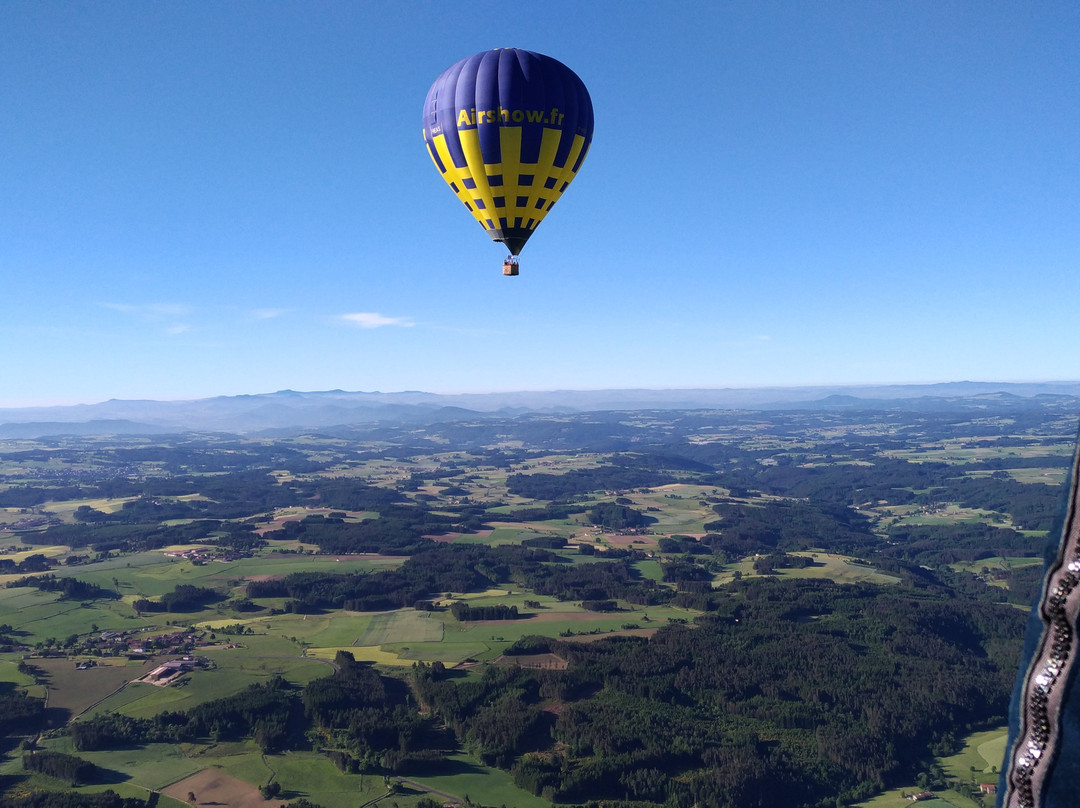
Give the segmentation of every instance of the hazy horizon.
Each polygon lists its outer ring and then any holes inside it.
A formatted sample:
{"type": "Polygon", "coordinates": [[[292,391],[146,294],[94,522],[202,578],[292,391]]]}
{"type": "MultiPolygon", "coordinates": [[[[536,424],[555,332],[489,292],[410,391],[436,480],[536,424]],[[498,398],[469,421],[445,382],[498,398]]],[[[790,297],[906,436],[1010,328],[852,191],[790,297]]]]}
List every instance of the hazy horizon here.
{"type": "Polygon", "coordinates": [[[956,379],[944,381],[886,383],[882,384],[851,383],[847,384],[806,384],[798,385],[768,384],[737,386],[687,387],[647,387],[569,388],[484,390],[428,390],[416,387],[405,390],[348,390],[341,388],[321,390],[298,390],[287,387],[271,390],[192,397],[158,398],[139,396],[129,398],[113,397],[97,400],[12,403],[0,400],[0,411],[79,408],[88,408],[111,403],[183,404],[216,399],[232,399],[266,397],[283,394],[314,396],[331,394],[381,396],[391,397],[396,396],[419,395],[449,398],[515,396],[543,396],[564,393],[570,395],[616,393],[652,393],[657,394],[702,393],[779,392],[864,391],[871,390],[884,392],[894,389],[904,389],[967,385],[985,385],[990,387],[1080,385],[1080,379],[1002,380],[956,379]]]}

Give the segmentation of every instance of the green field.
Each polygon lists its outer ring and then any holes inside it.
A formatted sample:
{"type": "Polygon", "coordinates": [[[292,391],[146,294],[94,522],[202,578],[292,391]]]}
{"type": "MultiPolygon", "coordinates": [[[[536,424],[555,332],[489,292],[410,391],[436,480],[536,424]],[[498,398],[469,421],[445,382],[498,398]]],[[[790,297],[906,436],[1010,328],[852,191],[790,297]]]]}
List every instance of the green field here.
{"type": "Polygon", "coordinates": [[[1040,557],[1007,557],[995,556],[968,562],[955,562],[949,565],[953,569],[971,572],[978,574],[985,568],[992,571],[997,570],[1007,570],[1040,565],[1044,562],[1040,557]]]}
{"type": "Polygon", "coordinates": [[[21,640],[28,643],[35,643],[50,637],[63,638],[73,634],[86,634],[94,624],[101,630],[126,630],[150,627],[154,622],[137,616],[130,606],[120,601],[96,600],[85,606],[78,601],[60,600],[57,593],[50,593],[27,587],[12,589],[0,589],[0,623],[10,624],[17,630],[25,633],[21,640]]]}
{"type": "Polygon", "coordinates": [[[113,513],[122,509],[125,502],[133,501],[134,497],[121,498],[68,500],[56,502],[47,502],[42,505],[42,509],[47,511],[51,514],[57,516],[64,522],[72,523],[76,521],[73,514],[79,507],[86,506],[105,513],[113,513]]]}
{"type": "Polygon", "coordinates": [[[551,803],[533,795],[515,786],[508,772],[481,766],[465,755],[453,755],[449,757],[453,767],[452,773],[434,776],[414,777],[408,779],[426,787],[461,798],[468,794],[472,798],[482,800],[485,805],[504,805],[519,808],[550,808],[551,803]]]}
{"type": "MultiPolygon", "coordinates": [[[[164,710],[186,710],[199,704],[230,695],[252,684],[261,683],[277,674],[298,686],[329,674],[332,670],[324,661],[300,656],[302,649],[295,643],[279,635],[243,636],[240,648],[202,648],[200,654],[210,659],[215,667],[210,670],[197,670],[184,676],[177,684],[165,688],[139,683],[131,684],[97,704],[87,715],[93,715],[106,710],[137,717],[148,717],[164,710]]],[[[138,675],[151,669],[149,664],[138,675]]]]}
{"type": "MultiPolygon", "coordinates": [[[[355,808],[358,804],[387,794],[381,775],[342,774],[325,756],[315,752],[293,752],[265,756],[251,743],[225,743],[221,744],[147,744],[141,748],[77,753],[110,773],[109,779],[118,782],[75,789],[80,792],[100,791],[108,787],[124,795],[145,798],[149,789],[160,790],[210,767],[217,768],[253,786],[261,785],[273,778],[287,785],[283,797],[291,800],[303,797],[327,808],[355,808]]],[[[507,772],[484,767],[465,755],[451,755],[443,773],[402,779],[391,800],[402,808],[414,805],[430,793],[429,789],[461,800],[468,795],[490,805],[502,804],[530,808],[543,808],[551,804],[516,787],[507,772]]],[[[74,752],[66,738],[49,742],[49,748],[69,753],[74,752]]],[[[42,787],[71,788],[49,778],[37,778],[42,787]]],[[[0,768],[0,773],[11,774],[20,771],[20,766],[10,761],[0,768]]],[[[159,805],[171,805],[166,796],[159,805]]]]}
{"type": "MultiPolygon", "coordinates": [[[[880,572],[868,564],[860,563],[852,557],[820,551],[796,551],[790,555],[809,557],[813,559],[815,565],[810,567],[777,570],[775,574],[780,577],[828,579],[843,583],[852,583],[861,582],[888,585],[899,583],[900,578],[880,572]]],[[[728,566],[714,581],[714,585],[720,585],[731,582],[734,578],[734,572],[739,571],[743,578],[761,576],[753,569],[754,559],[750,558],[728,566]]]]}
{"type": "Polygon", "coordinates": [[[19,672],[17,668],[17,663],[13,661],[0,661],[0,685],[5,685],[19,687],[26,687],[34,685],[34,681],[33,677],[19,672]]]}
{"type": "Polygon", "coordinates": [[[437,643],[443,641],[444,631],[444,623],[426,612],[410,611],[398,611],[394,612],[377,614],[371,617],[366,631],[356,639],[354,644],[360,646],[376,646],[392,643],[426,642],[437,643]]]}
{"type": "Polygon", "coordinates": [[[214,562],[198,565],[186,560],[167,557],[162,550],[126,556],[87,566],[65,569],[63,573],[111,589],[118,585],[121,595],[136,597],[156,597],[170,591],[181,583],[207,587],[233,589],[241,585],[246,578],[257,576],[277,576],[300,570],[313,572],[344,573],[382,569],[400,565],[405,558],[350,556],[339,562],[332,557],[316,557],[300,554],[257,556],[229,562],[214,562]]]}
{"type": "Polygon", "coordinates": [[[267,631],[295,631],[313,645],[307,652],[310,656],[331,660],[339,650],[350,652],[355,659],[397,667],[410,666],[416,661],[432,662],[439,661],[451,666],[471,660],[487,661],[495,658],[514,642],[526,636],[538,634],[547,636],[590,635],[621,631],[628,622],[644,628],[660,627],[673,618],[692,619],[696,613],[672,607],[630,607],[615,613],[589,612],[574,604],[547,598],[538,599],[546,608],[539,610],[526,609],[523,602],[537,597],[524,592],[511,595],[473,594],[467,598],[474,605],[518,605],[523,617],[517,620],[470,622],[461,623],[445,612],[428,613],[405,610],[366,617],[370,621],[368,629],[361,635],[346,634],[346,638],[357,637],[352,643],[324,643],[319,641],[334,635],[328,631],[304,632],[302,616],[291,616],[288,622],[280,623],[281,617],[265,620],[257,618],[248,622],[253,628],[268,626],[267,631]]]}
{"type": "Polygon", "coordinates": [[[638,572],[643,578],[659,582],[663,580],[663,573],[662,566],[658,561],[652,560],[638,561],[634,565],[638,572]]]}
{"type": "Polygon", "coordinates": [[[909,795],[918,792],[916,788],[910,787],[905,789],[893,789],[867,801],[856,804],[855,808],[899,808],[916,805],[920,808],[979,808],[976,803],[952,791],[942,792],[931,799],[922,800],[917,803],[912,802],[909,795]]]}
{"type": "MultiPolygon", "coordinates": [[[[957,754],[936,759],[936,763],[951,777],[963,782],[970,782],[994,784],[998,783],[998,772],[1004,759],[1007,736],[1007,727],[999,727],[994,729],[976,732],[963,739],[963,749],[957,754]]],[[[870,800],[858,804],[857,808],[899,808],[912,805],[907,796],[920,790],[912,784],[888,791],[870,800]]],[[[934,793],[937,799],[918,802],[919,807],[937,805],[943,808],[979,808],[977,803],[952,789],[934,793]]],[[[993,796],[984,797],[988,805],[992,804],[993,796]]]]}
{"type": "Polygon", "coordinates": [[[650,489],[646,493],[636,492],[626,495],[634,503],[632,507],[646,511],[648,515],[657,521],[650,526],[654,533],[665,534],[701,534],[705,532],[704,523],[715,520],[716,514],[705,500],[706,497],[715,497],[719,490],[713,485],[706,486],[685,484],[669,484],[650,489]]]}
{"type": "Polygon", "coordinates": [[[238,623],[248,627],[258,635],[290,637],[312,645],[350,645],[366,631],[373,615],[343,611],[320,615],[308,615],[288,614],[238,618],[228,617],[206,620],[195,625],[211,630],[238,623]]]}
{"type": "Polygon", "coordinates": [[[67,743],[58,742],[49,746],[57,750],[79,755],[104,769],[122,773],[134,784],[144,788],[158,790],[205,767],[205,763],[187,756],[185,750],[190,751],[193,746],[186,744],[169,744],[161,743],[147,744],[137,747],[96,752],[88,751],[77,752],[67,743]]]}
{"type": "MultiPolygon", "coordinates": [[[[1038,483],[1056,486],[1062,484],[1066,477],[1066,470],[1062,468],[1022,468],[1006,470],[1012,479],[1025,483],[1038,483]]],[[[990,471],[972,471],[967,473],[971,477],[989,476],[994,472],[990,471]]]]}
{"type": "Polygon", "coordinates": [[[924,525],[972,523],[983,523],[997,525],[1003,527],[1013,527],[1011,519],[994,511],[964,507],[954,504],[950,504],[928,512],[915,512],[900,519],[905,524],[924,525]]]}
{"type": "MultiPolygon", "coordinates": [[[[85,566],[59,568],[52,573],[61,576],[71,576],[120,594],[121,600],[102,599],[84,602],[61,600],[58,594],[40,591],[30,587],[0,588],[0,621],[26,633],[24,641],[33,644],[52,637],[60,639],[73,634],[85,634],[91,629],[124,631],[165,625],[170,622],[187,622],[204,615],[160,613],[138,616],[130,605],[136,598],[157,598],[182,584],[213,588],[232,596],[242,595],[244,580],[250,577],[284,575],[297,570],[340,573],[386,569],[403,563],[403,558],[350,556],[339,561],[332,558],[315,558],[298,554],[247,558],[232,562],[197,565],[189,561],[170,558],[160,551],[133,554],[85,566]]],[[[21,551],[14,557],[23,557],[28,553],[21,551]]],[[[12,574],[9,579],[24,577],[12,574]]]]}
{"type": "Polygon", "coordinates": [[[999,780],[997,775],[1005,756],[1007,737],[1007,727],[1000,727],[971,734],[965,738],[962,750],[957,754],[939,759],[941,764],[948,774],[958,779],[970,779],[974,771],[977,783],[995,783],[999,780]]]}
{"type": "Polygon", "coordinates": [[[965,438],[961,440],[937,442],[937,448],[888,449],[881,453],[885,456],[915,462],[938,462],[966,464],[981,460],[1038,457],[1043,457],[1047,455],[1071,456],[1075,449],[1075,443],[1068,440],[1062,440],[1059,445],[1050,446],[1042,445],[1004,447],[991,445],[972,446],[972,438],[965,438]]]}
{"type": "Polygon", "coordinates": [[[549,530],[525,528],[519,523],[503,527],[503,523],[492,521],[493,528],[489,533],[472,535],[468,533],[455,539],[456,542],[468,544],[480,544],[495,545],[519,543],[527,539],[534,538],[544,535],[552,535],[555,531],[549,530]]]}

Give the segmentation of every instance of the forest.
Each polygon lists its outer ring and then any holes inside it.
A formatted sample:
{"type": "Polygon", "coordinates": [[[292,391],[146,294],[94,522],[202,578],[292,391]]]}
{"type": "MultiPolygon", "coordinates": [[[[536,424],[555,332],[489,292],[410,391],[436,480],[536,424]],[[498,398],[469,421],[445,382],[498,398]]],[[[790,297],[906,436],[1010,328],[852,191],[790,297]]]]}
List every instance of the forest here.
{"type": "Polygon", "coordinates": [[[414,666],[406,681],[382,674],[341,651],[335,660],[337,672],[298,689],[277,678],[183,713],[166,711],[142,720],[108,712],[70,725],[76,750],[97,750],[149,743],[252,738],[265,753],[310,746],[313,736],[338,768],[404,774],[436,770],[457,743],[490,765],[509,769],[519,786],[558,803],[583,803],[617,796],[632,803],[678,806],[820,805],[868,797],[934,746],[954,744],[957,728],[1003,714],[1018,655],[1014,641],[1025,618],[1020,612],[974,601],[957,601],[946,588],[912,578],[886,595],[872,585],[841,585],[828,581],[759,579],[735,582],[718,595],[714,608],[694,625],[672,625],[650,638],[616,638],[585,644],[533,637],[522,641],[507,654],[553,652],[569,662],[567,670],[535,670],[517,666],[487,667],[481,677],[460,677],[440,664],[414,666]]]}
{"type": "MultiPolygon", "coordinates": [[[[548,419],[533,415],[423,426],[343,427],[321,433],[242,440],[233,436],[178,436],[150,447],[61,438],[42,446],[0,446],[0,516],[34,519],[31,527],[6,530],[14,551],[0,558],[6,592],[37,593],[99,616],[101,608],[158,626],[219,634],[257,646],[271,617],[372,620],[371,626],[403,625],[423,614],[440,634],[489,631],[480,652],[446,660],[419,656],[395,667],[329,648],[329,674],[297,681],[278,673],[190,706],[167,707],[151,714],[104,709],[47,730],[44,748],[26,748],[26,739],[50,726],[42,700],[12,686],[0,691],[0,729],[13,756],[0,788],[11,788],[11,767],[70,789],[40,788],[5,805],[59,805],[79,786],[105,776],[78,756],[167,744],[252,744],[264,756],[319,754],[343,776],[448,777],[462,753],[543,801],[566,806],[831,808],[856,803],[913,778],[970,732],[1001,725],[1017,666],[1025,610],[1039,585],[1039,560],[1054,529],[1073,438],[1065,402],[1043,402],[999,419],[930,412],[628,412],[548,419]],[[141,590],[136,566],[163,561],[162,549],[199,549],[198,561],[172,561],[152,588],[141,590]],[[206,565],[268,573],[204,574],[206,565]],[[572,608],[577,623],[560,622],[552,612],[572,608]],[[362,563],[356,570],[323,559],[362,563]]],[[[91,626],[39,644],[7,613],[0,633],[6,658],[75,654],[78,648],[99,648],[91,626]]],[[[91,798],[109,806],[128,798],[114,793],[91,798]]]]}

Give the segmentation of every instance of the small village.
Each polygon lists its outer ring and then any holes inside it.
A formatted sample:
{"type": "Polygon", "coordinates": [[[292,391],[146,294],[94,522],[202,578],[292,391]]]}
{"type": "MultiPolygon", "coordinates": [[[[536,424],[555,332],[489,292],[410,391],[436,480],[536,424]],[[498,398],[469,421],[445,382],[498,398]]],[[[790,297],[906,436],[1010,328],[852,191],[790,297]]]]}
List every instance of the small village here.
{"type": "Polygon", "coordinates": [[[47,640],[32,648],[26,647],[22,660],[31,660],[37,658],[72,658],[78,671],[96,667],[98,659],[125,658],[130,661],[145,661],[158,656],[181,657],[181,661],[192,662],[185,668],[206,667],[209,663],[204,659],[200,662],[193,654],[200,648],[213,647],[237,648],[234,642],[222,646],[215,632],[178,630],[153,633],[160,630],[155,627],[124,631],[102,631],[83,638],[73,637],[60,644],[52,644],[47,640]]]}

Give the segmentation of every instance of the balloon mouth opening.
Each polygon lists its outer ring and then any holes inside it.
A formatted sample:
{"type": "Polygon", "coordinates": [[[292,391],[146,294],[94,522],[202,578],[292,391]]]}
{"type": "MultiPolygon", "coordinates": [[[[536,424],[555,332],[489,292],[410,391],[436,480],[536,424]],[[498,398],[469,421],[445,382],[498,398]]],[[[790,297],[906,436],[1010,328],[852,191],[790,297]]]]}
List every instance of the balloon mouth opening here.
{"type": "Polygon", "coordinates": [[[503,243],[508,249],[511,255],[517,256],[524,247],[526,242],[531,235],[533,231],[527,231],[522,228],[512,228],[510,229],[489,231],[493,241],[503,243]]]}

